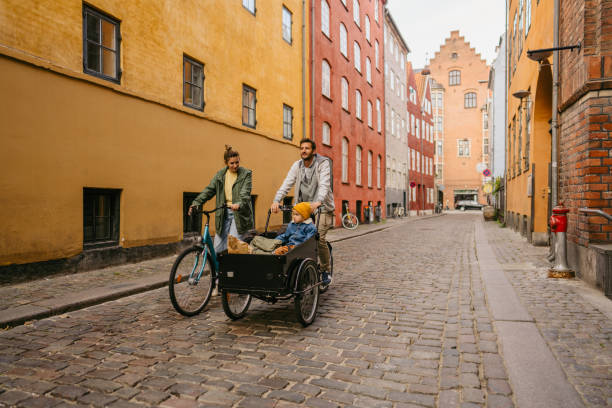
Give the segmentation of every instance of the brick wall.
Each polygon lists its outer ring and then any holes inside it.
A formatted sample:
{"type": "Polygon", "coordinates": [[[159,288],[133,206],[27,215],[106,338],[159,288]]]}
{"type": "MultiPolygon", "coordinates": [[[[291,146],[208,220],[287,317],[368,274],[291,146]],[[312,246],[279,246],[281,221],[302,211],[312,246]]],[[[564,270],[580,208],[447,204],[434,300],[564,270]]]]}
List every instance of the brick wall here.
{"type": "Polygon", "coordinates": [[[560,45],[573,45],[583,40],[583,48],[579,51],[561,51],[560,56],[560,71],[559,166],[559,200],[569,208],[568,239],[577,244],[585,246],[592,242],[612,242],[612,225],[604,217],[584,215],[577,211],[582,207],[601,209],[612,214],[612,43],[612,0],[568,0],[561,3],[560,16],[560,45]]]}

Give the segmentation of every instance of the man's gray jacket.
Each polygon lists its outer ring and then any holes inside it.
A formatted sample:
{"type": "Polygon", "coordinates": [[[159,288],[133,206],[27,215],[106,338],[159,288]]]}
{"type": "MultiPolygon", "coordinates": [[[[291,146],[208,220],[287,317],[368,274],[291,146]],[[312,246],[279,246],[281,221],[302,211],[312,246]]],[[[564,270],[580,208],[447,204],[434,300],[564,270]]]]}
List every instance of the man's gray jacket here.
{"type": "MultiPolygon", "coordinates": [[[[331,185],[331,160],[327,157],[315,154],[313,161],[314,171],[318,181],[318,186],[315,197],[312,201],[317,202],[321,202],[322,211],[327,212],[333,212],[335,208],[333,193],[331,185]]],[[[287,194],[292,187],[295,186],[295,195],[293,203],[296,204],[299,196],[300,186],[303,175],[304,167],[303,160],[301,159],[293,164],[288,173],[284,181],[274,197],[274,202],[280,202],[287,194]]]]}

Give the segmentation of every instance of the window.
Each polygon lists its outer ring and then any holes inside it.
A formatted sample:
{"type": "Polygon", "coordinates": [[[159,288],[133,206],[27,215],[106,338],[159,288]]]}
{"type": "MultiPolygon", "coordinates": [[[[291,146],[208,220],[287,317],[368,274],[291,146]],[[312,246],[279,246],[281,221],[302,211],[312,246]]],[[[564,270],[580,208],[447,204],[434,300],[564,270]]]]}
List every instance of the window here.
{"type": "Polygon", "coordinates": [[[242,119],[243,125],[250,127],[255,128],[257,123],[256,118],[256,90],[246,85],[243,85],[242,110],[242,119]]]}
{"type": "Polygon", "coordinates": [[[380,134],[382,129],[381,120],[381,104],[379,99],[378,98],[376,102],[377,116],[377,130],[380,134]]]}
{"type": "Polygon", "coordinates": [[[371,62],[369,58],[370,57],[366,57],[365,63],[366,65],[366,79],[369,84],[372,84],[371,69],[371,62]]]}
{"type": "Polygon", "coordinates": [[[183,98],[183,105],[194,108],[202,111],[204,106],[203,97],[203,65],[185,56],[183,58],[183,89],[184,93],[183,98]]]}
{"type": "Polygon", "coordinates": [[[198,212],[194,213],[194,215],[189,217],[188,212],[192,202],[198,195],[198,193],[192,192],[193,193],[183,192],[183,233],[184,237],[186,236],[200,234],[202,227],[202,214],[198,212]]]}
{"type": "Polygon", "coordinates": [[[395,75],[392,69],[391,68],[391,72],[389,78],[389,82],[390,88],[393,92],[395,89],[395,75]]]}
{"type": "Polygon", "coordinates": [[[415,132],[417,139],[419,139],[421,135],[420,134],[420,119],[419,121],[417,117],[416,122],[416,134],[415,132]]]}
{"type": "Polygon", "coordinates": [[[421,159],[420,152],[417,151],[416,154],[416,159],[417,171],[420,172],[421,172],[421,159]]]}
{"type": "Polygon", "coordinates": [[[460,85],[461,81],[461,72],[458,70],[453,70],[449,72],[449,85],[452,86],[456,85],[460,85]]]}
{"type": "Polygon", "coordinates": [[[327,96],[325,97],[331,98],[330,91],[330,67],[327,61],[323,60],[322,63],[322,95],[327,96]]]}
{"type": "Polygon", "coordinates": [[[489,153],[489,142],[488,138],[483,138],[483,153],[484,155],[488,155],[489,153]]]}
{"type": "Polygon", "coordinates": [[[362,183],[362,150],[361,146],[356,146],[356,160],[355,175],[356,185],[361,185],[362,183]]]}
{"type": "Polygon", "coordinates": [[[341,22],[340,27],[340,50],[341,54],[348,58],[348,54],[347,35],[347,30],[345,26],[341,22]]]}
{"type": "Polygon", "coordinates": [[[371,42],[370,29],[370,21],[368,16],[366,14],[365,19],[365,36],[367,41],[370,42],[371,42]]]}
{"type": "Polygon", "coordinates": [[[283,103],[283,138],[290,140],[294,139],[293,138],[293,108],[283,103]]]}
{"type": "Polygon", "coordinates": [[[379,20],[379,0],[375,0],[374,17],[376,22],[380,21],[379,20]]]}
{"type": "Polygon", "coordinates": [[[469,157],[470,155],[470,140],[466,139],[462,139],[464,140],[457,140],[457,144],[458,154],[459,157],[469,157]]]}
{"type": "Polygon", "coordinates": [[[83,10],[83,65],[85,73],[105,79],[114,82],[119,83],[121,78],[120,61],[120,36],[119,21],[109,16],[84,5],[83,10]]]}
{"type": "Polygon", "coordinates": [[[373,111],[372,104],[368,99],[367,104],[367,123],[370,128],[373,128],[373,117],[372,119],[373,114],[372,109],[373,111]]]}
{"type": "Polygon", "coordinates": [[[377,40],[375,40],[375,65],[376,69],[379,69],[379,44],[377,40]]]}
{"type": "Polygon", "coordinates": [[[354,45],[354,65],[355,69],[359,72],[361,72],[360,53],[361,50],[359,45],[355,40],[354,45]]]}
{"type": "Polygon", "coordinates": [[[84,247],[88,248],[102,246],[113,246],[118,244],[119,240],[119,216],[120,190],[101,189],[91,188],[83,188],[83,241],[84,247]]]}
{"type": "Polygon", "coordinates": [[[458,58],[458,54],[455,52],[454,51],[451,55],[452,60],[453,59],[457,59],[458,58]]]}
{"type": "Polygon", "coordinates": [[[323,122],[322,127],[322,143],[326,145],[331,145],[331,129],[329,123],[325,122],[323,122]]]}
{"type": "Polygon", "coordinates": [[[347,3],[346,0],[341,0],[344,6],[347,7],[347,3]]]}
{"type": "Polygon", "coordinates": [[[348,141],[347,139],[343,137],[342,142],[342,169],[341,178],[343,183],[348,183],[348,141]]]}
{"type": "Polygon", "coordinates": [[[412,130],[411,131],[412,134],[416,136],[416,132],[415,117],[412,113],[410,116],[411,120],[410,126],[412,130]]]}
{"type": "Polygon", "coordinates": [[[476,93],[474,92],[469,92],[464,95],[464,108],[475,108],[477,104],[476,97],[476,93]]]}
{"type": "Polygon", "coordinates": [[[411,154],[412,170],[415,171],[416,169],[416,154],[415,150],[411,150],[411,154]]]}
{"type": "Polygon", "coordinates": [[[330,16],[329,11],[330,13],[329,5],[326,0],[321,0],[321,31],[328,37],[330,37],[330,16]]]}
{"type": "Polygon", "coordinates": [[[360,27],[360,14],[359,1],[357,0],[353,0],[353,18],[358,27],[359,25],[360,27]]]}
{"type": "Polygon", "coordinates": [[[282,35],[284,40],[290,44],[292,43],[292,13],[283,5],[282,12],[282,35]]]}
{"type": "Polygon", "coordinates": [[[343,77],[341,80],[341,96],[342,96],[341,100],[342,108],[348,111],[349,107],[348,101],[349,95],[348,97],[349,89],[349,85],[347,79],[343,77]]]}
{"type": "Polygon", "coordinates": [[[527,171],[529,170],[530,162],[530,146],[531,124],[531,106],[532,104],[530,99],[527,100],[526,114],[525,137],[525,145],[524,170],[527,171]]]}
{"type": "Polygon", "coordinates": [[[527,36],[530,30],[531,23],[532,5],[531,6],[532,0],[526,0],[526,4],[525,21],[526,19],[525,26],[525,37],[527,36]]]}
{"type": "Polygon", "coordinates": [[[368,187],[372,188],[372,167],[373,155],[372,151],[368,151],[367,162],[367,183],[368,187]]]}
{"type": "Polygon", "coordinates": [[[256,13],[255,0],[243,0],[242,3],[244,8],[245,8],[251,12],[253,14],[255,14],[256,13]]]}
{"type": "Polygon", "coordinates": [[[443,142],[441,141],[437,141],[437,154],[438,156],[442,156],[443,154],[443,142]]]}
{"type": "Polygon", "coordinates": [[[443,132],[443,118],[440,116],[436,116],[434,120],[435,120],[435,130],[438,132],[443,132]]]}
{"type": "Polygon", "coordinates": [[[355,97],[355,110],[356,118],[361,120],[362,116],[361,101],[362,103],[362,96],[359,90],[356,90],[355,97]]]}

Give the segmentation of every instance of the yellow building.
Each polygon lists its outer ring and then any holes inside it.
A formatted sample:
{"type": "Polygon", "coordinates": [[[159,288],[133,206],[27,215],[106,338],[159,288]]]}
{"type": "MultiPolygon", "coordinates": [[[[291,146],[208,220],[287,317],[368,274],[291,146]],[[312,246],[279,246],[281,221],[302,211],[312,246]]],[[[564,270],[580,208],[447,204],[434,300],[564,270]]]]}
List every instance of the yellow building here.
{"type": "Polygon", "coordinates": [[[261,228],[274,193],[292,162],[298,158],[297,141],[309,133],[308,64],[305,56],[309,24],[304,1],[257,2],[253,0],[233,1],[162,0],[144,1],[96,0],[85,3],[67,0],[5,0],[0,3],[0,269],[0,273],[23,273],[37,270],[36,265],[48,269],[81,269],[149,256],[150,249],[167,253],[174,251],[188,232],[198,229],[184,215],[184,208],[224,164],[222,158],[225,143],[241,152],[241,164],[253,170],[253,193],[257,226],[261,228]]]}
{"type": "Polygon", "coordinates": [[[553,0],[509,0],[508,5],[507,49],[508,55],[508,106],[506,146],[507,200],[507,222],[509,226],[520,232],[535,245],[548,245],[547,225],[549,209],[549,170],[551,151],[550,121],[552,116],[552,80],[551,61],[544,61],[540,64],[527,57],[527,50],[549,48],[553,46],[553,0]]]}

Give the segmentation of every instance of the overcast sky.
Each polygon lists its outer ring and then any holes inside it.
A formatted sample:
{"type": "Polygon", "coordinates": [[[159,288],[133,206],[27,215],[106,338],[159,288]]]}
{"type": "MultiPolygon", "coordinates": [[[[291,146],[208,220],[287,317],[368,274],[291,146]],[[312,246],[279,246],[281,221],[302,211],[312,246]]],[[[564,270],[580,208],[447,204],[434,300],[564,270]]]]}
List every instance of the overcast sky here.
{"type": "Polygon", "coordinates": [[[505,20],[505,0],[388,0],[387,6],[404,39],[411,50],[408,58],[412,63],[414,68],[421,68],[425,65],[426,57],[431,59],[452,30],[458,29],[465,38],[486,60],[490,64],[495,57],[495,48],[499,41],[500,35],[504,32],[505,20]]]}

